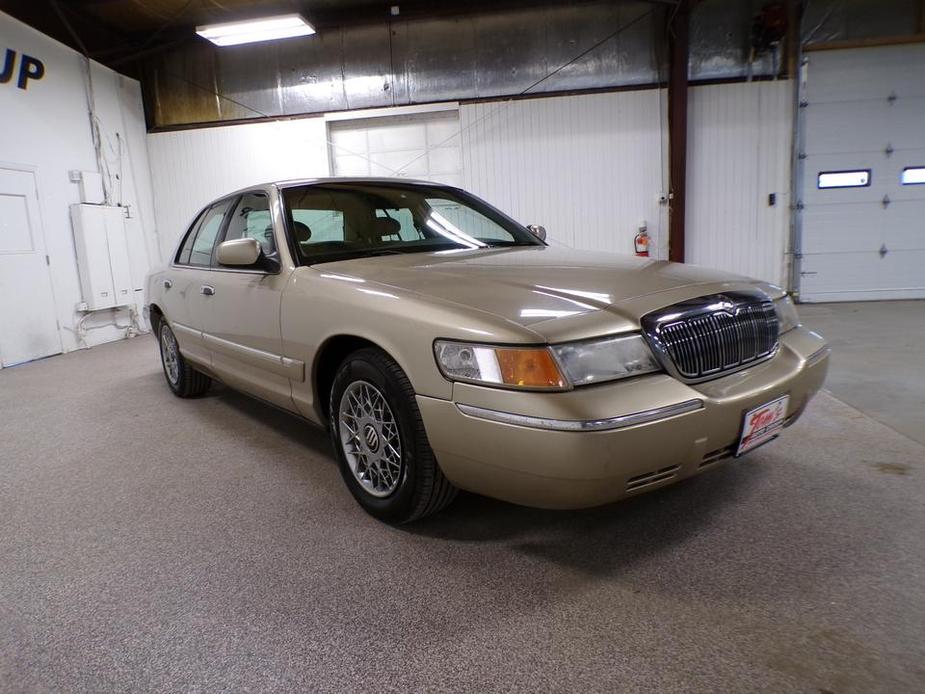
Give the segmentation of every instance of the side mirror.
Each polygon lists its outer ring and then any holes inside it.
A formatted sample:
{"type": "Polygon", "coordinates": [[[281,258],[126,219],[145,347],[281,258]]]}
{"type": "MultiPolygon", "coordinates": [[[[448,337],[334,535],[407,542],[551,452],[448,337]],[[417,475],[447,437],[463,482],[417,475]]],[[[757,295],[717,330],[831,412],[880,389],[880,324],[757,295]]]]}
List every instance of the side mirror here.
{"type": "Polygon", "coordinates": [[[546,241],[547,233],[545,227],[540,225],[532,224],[527,226],[527,229],[538,238],[542,241],[546,241]]]}
{"type": "Polygon", "coordinates": [[[259,242],[252,238],[241,238],[223,242],[218,246],[217,255],[217,263],[223,266],[260,269],[272,273],[279,271],[279,262],[265,255],[259,242]]]}
{"type": "Polygon", "coordinates": [[[262,254],[262,250],[258,240],[251,238],[241,238],[223,242],[219,245],[217,255],[217,260],[220,265],[235,267],[250,267],[255,265],[259,261],[262,254]]]}

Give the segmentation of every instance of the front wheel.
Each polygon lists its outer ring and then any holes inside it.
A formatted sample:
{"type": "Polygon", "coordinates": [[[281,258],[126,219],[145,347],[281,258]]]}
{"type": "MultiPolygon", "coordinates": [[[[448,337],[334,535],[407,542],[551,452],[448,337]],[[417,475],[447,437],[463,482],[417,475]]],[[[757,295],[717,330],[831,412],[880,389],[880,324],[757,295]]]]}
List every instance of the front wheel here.
{"type": "Polygon", "coordinates": [[[457,490],[443,475],[431,450],[409,380],[397,363],[378,349],[366,348],[353,353],[342,364],[336,374],[330,397],[331,436],[343,478],[354,497],[367,512],[382,520],[395,523],[410,522],[440,510],[454,500],[457,490]]]}
{"type": "Polygon", "coordinates": [[[161,360],[166,380],[173,393],[181,398],[193,397],[205,393],[211,385],[211,379],[191,366],[181,354],[175,335],[165,319],[160,319],[158,331],[161,360]]]}

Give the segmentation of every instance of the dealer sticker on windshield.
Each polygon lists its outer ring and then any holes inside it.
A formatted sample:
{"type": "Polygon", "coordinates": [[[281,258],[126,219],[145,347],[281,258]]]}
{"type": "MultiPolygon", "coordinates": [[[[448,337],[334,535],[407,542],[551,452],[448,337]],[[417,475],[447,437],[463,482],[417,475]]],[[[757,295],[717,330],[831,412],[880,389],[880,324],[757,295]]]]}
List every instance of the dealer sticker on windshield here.
{"type": "Polygon", "coordinates": [[[776,437],[784,427],[789,397],[785,395],[775,400],[750,410],[745,414],[743,428],[736,453],[739,456],[776,437]]]}

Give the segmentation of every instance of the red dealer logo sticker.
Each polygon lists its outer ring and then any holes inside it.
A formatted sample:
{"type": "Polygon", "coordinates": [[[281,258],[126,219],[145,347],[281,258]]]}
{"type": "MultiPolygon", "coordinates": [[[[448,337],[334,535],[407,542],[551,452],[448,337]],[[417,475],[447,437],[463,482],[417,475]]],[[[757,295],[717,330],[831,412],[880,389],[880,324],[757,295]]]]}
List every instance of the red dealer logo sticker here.
{"type": "Polygon", "coordinates": [[[786,417],[789,396],[783,396],[775,400],[755,408],[745,414],[742,433],[737,450],[735,455],[740,455],[775,438],[783,428],[786,417]]]}

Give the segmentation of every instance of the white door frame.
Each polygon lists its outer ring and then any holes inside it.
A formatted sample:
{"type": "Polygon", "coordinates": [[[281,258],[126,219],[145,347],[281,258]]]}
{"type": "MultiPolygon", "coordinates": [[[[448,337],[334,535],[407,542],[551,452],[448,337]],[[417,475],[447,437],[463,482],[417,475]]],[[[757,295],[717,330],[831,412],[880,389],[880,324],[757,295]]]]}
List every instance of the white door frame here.
{"type": "MultiPolygon", "coordinates": [[[[55,284],[52,279],[50,267],[50,256],[46,236],[44,230],[44,222],[42,208],[42,201],[38,181],[38,167],[33,165],[0,160],[0,169],[8,170],[31,174],[36,195],[38,216],[37,222],[38,230],[48,261],[46,265],[46,273],[51,291],[52,304],[55,314],[57,344],[62,354],[64,351],[60,322],[58,318],[58,303],[55,290],[55,284]]],[[[4,367],[0,363],[0,368],[4,367]]]]}

